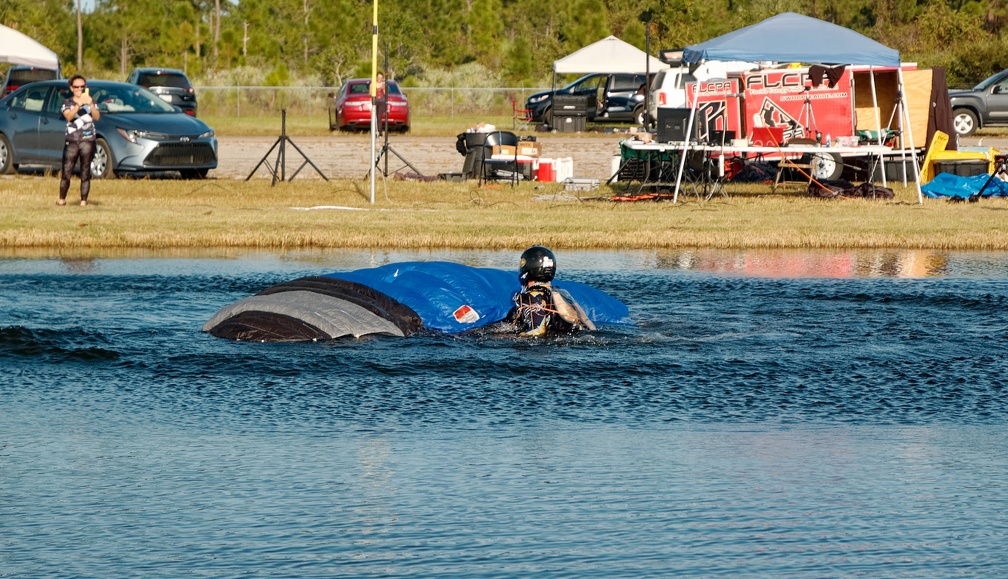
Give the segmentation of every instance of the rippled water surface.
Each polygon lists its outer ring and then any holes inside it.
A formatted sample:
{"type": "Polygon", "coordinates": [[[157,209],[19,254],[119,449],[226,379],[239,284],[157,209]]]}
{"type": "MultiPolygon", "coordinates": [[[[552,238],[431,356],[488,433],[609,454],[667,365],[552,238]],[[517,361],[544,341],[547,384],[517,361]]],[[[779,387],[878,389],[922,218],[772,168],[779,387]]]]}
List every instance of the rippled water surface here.
{"type": "Polygon", "coordinates": [[[131,257],[89,259],[0,257],[0,576],[422,576],[663,577],[673,575],[841,576],[1008,576],[1008,395],[1004,351],[1008,336],[1008,256],[999,254],[831,253],[560,253],[561,274],[606,291],[626,302],[637,325],[551,342],[444,336],[305,344],[238,344],[199,333],[201,325],[222,306],[292,277],[414,259],[442,259],[512,269],[512,252],[388,254],[335,252],[282,255],[131,257]]]}

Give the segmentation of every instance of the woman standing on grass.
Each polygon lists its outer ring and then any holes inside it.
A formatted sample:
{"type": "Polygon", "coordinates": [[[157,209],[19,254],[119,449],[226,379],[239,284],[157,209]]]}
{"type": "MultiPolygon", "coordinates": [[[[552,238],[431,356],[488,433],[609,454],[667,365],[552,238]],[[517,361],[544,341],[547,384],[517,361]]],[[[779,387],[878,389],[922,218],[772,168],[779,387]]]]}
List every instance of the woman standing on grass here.
{"type": "Polygon", "coordinates": [[[91,163],[95,153],[96,133],[94,122],[99,119],[100,113],[88,92],[85,77],[75,74],[69,81],[72,96],[65,100],[60,112],[67,121],[65,143],[62,160],[62,169],[58,205],[65,205],[70,183],[70,179],[77,161],[80,160],[81,192],[81,206],[86,206],[90,188],[91,174],[91,163]]]}

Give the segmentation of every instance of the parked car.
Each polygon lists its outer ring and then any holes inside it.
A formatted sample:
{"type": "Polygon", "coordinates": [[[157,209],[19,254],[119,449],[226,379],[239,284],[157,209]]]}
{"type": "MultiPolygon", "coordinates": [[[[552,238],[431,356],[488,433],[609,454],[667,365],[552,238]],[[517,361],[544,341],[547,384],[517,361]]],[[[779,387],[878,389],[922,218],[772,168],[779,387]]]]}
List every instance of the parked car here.
{"type": "Polygon", "coordinates": [[[648,105],[649,111],[649,126],[654,125],[657,118],[657,111],[658,107],[681,108],[688,108],[686,88],[688,84],[700,81],[740,77],[744,72],[757,69],[757,64],[743,61],[707,61],[698,66],[690,67],[684,65],[680,62],[674,62],[670,68],[660,70],[654,75],[651,85],[648,105]]]}
{"type": "Polygon", "coordinates": [[[26,84],[39,81],[46,80],[60,79],[62,74],[57,70],[31,66],[15,65],[9,68],[6,74],[2,91],[0,91],[0,98],[2,98],[26,84]]]}
{"type": "MultiPolygon", "coordinates": [[[[218,164],[217,141],[213,129],[200,120],[184,114],[152,92],[136,85],[119,82],[90,80],[87,88],[101,115],[95,124],[98,138],[96,152],[92,165],[92,177],[97,178],[113,177],[118,173],[148,173],[164,171],[179,171],[185,178],[202,178],[218,164]]],[[[0,173],[10,173],[25,165],[37,165],[59,170],[65,141],[66,122],[60,113],[61,105],[71,95],[68,83],[64,80],[30,83],[0,100],[0,173]]]]}
{"type": "Polygon", "coordinates": [[[191,116],[197,116],[197,97],[189,79],[183,71],[175,69],[159,68],[137,68],[131,72],[126,82],[138,85],[148,89],[170,104],[180,107],[185,113],[191,116]]]}
{"type": "MultiPolygon", "coordinates": [[[[594,73],[586,75],[555,91],[557,95],[585,96],[588,100],[587,121],[598,121],[627,122],[642,124],[644,120],[644,95],[640,89],[647,82],[645,74],[629,74],[625,73],[609,74],[594,73]]],[[[553,102],[553,91],[543,91],[530,95],[527,99],[525,108],[530,110],[534,122],[552,124],[553,102]]]]}
{"type": "Polygon", "coordinates": [[[957,134],[961,136],[968,136],[974,134],[977,129],[989,126],[1008,126],[1008,68],[989,77],[969,90],[955,90],[949,91],[953,115],[953,125],[957,134]]]}
{"type": "MultiPolygon", "coordinates": [[[[331,99],[329,110],[329,130],[369,130],[371,121],[372,109],[370,90],[370,79],[364,78],[347,80],[336,94],[330,95],[331,99]]],[[[387,119],[389,130],[407,132],[410,127],[410,113],[408,99],[395,80],[386,80],[387,119]]]]}
{"type": "Polygon", "coordinates": [[[649,88],[648,109],[648,116],[649,126],[653,125],[657,118],[657,111],[658,107],[682,108],[687,107],[685,87],[687,83],[696,82],[695,78],[689,71],[688,67],[670,67],[658,71],[655,75],[649,88]]]}

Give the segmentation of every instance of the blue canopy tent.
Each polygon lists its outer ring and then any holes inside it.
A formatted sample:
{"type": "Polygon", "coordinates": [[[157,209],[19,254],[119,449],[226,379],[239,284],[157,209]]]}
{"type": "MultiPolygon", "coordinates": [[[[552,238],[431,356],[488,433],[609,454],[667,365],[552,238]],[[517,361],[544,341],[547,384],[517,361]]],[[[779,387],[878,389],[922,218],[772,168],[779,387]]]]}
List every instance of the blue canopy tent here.
{"type": "Polygon", "coordinates": [[[899,52],[851,30],[825,21],[787,11],[760,22],[684,49],[683,58],[688,63],[698,63],[705,60],[737,60],[753,62],[763,61],[885,66],[900,67],[899,52]]]}
{"type": "MultiPolygon", "coordinates": [[[[885,46],[852,30],[825,21],[787,11],[757,23],[684,49],[683,58],[687,64],[698,64],[706,60],[764,62],[768,61],[780,63],[797,62],[820,64],[894,67],[898,70],[899,84],[903,85],[900,56],[897,50],[885,46]]],[[[906,112],[906,98],[901,88],[901,109],[906,112]]],[[[923,202],[917,173],[919,202],[923,202]]],[[[911,146],[911,153],[916,163],[916,153],[911,146]]],[[[677,181],[675,192],[678,196],[679,185],[677,181]]],[[[692,129],[692,117],[687,133],[692,129]]]]}

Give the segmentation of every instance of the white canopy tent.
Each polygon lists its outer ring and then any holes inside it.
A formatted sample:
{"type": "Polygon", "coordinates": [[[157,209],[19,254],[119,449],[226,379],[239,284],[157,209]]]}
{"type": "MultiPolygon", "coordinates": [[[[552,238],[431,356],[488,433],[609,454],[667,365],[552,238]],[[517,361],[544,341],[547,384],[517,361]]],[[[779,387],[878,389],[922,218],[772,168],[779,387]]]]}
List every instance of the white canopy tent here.
{"type": "Polygon", "coordinates": [[[28,36],[20,32],[0,24],[0,62],[40,67],[50,69],[59,70],[59,59],[56,53],[28,36]]]}
{"type": "Polygon", "coordinates": [[[555,95],[557,74],[640,74],[649,76],[656,71],[669,67],[665,63],[617,37],[610,35],[553,62],[552,90],[555,95]]]}
{"type": "Polygon", "coordinates": [[[582,48],[553,62],[553,68],[554,74],[598,73],[622,73],[643,74],[651,71],[655,71],[668,67],[665,63],[630,44],[614,36],[610,36],[582,48]]]}

